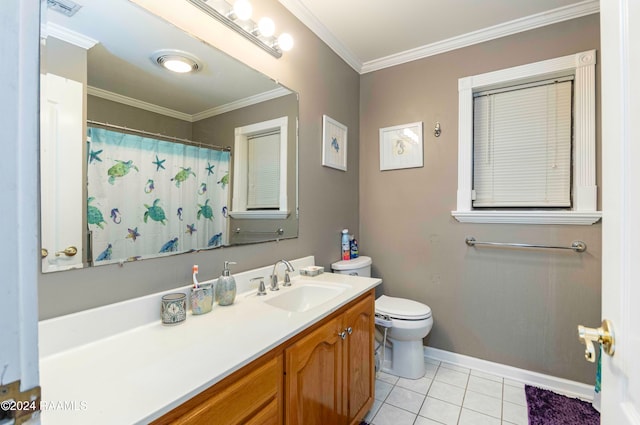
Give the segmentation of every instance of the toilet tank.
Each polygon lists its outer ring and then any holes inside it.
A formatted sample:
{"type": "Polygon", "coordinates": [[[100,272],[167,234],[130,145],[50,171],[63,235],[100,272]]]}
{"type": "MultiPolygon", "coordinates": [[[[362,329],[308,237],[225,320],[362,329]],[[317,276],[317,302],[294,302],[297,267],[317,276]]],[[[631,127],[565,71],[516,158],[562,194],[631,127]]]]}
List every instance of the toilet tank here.
{"type": "Polygon", "coordinates": [[[348,260],[344,260],[333,263],[331,267],[334,273],[350,275],[355,275],[365,277],[371,277],[371,266],[372,262],[371,257],[361,256],[354,259],[348,260]]]}

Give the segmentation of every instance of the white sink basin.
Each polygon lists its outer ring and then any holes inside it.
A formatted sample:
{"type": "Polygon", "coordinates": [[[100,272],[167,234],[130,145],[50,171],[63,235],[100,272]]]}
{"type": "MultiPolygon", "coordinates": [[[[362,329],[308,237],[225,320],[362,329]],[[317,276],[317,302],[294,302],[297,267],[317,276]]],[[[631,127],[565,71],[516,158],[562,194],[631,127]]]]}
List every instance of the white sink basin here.
{"type": "Polygon", "coordinates": [[[328,285],[308,283],[290,288],[281,288],[281,292],[276,295],[265,300],[265,303],[280,309],[291,312],[303,312],[322,304],[336,297],[347,289],[347,285],[340,285],[332,284],[328,285]]]}

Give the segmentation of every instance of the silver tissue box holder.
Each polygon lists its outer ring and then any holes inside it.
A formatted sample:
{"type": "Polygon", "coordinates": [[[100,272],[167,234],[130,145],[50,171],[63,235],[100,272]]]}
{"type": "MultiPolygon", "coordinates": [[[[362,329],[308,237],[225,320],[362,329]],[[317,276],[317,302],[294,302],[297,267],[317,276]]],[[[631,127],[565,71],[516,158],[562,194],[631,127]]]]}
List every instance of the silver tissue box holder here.
{"type": "Polygon", "coordinates": [[[320,266],[308,266],[300,269],[300,274],[304,276],[309,276],[311,277],[319,275],[323,273],[324,271],[324,267],[320,266]]]}

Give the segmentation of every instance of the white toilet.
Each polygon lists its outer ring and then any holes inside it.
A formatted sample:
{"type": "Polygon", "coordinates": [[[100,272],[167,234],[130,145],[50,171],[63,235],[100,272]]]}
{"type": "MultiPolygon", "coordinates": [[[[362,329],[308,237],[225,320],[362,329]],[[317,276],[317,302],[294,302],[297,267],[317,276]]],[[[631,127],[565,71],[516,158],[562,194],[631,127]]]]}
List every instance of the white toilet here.
{"type": "MultiPolygon", "coordinates": [[[[417,379],[424,376],[425,370],[423,348],[423,338],[428,335],[433,325],[433,319],[430,306],[411,300],[383,295],[375,301],[376,321],[383,333],[387,330],[387,341],[391,347],[386,347],[386,354],[382,366],[382,370],[394,375],[410,379],[417,379]]],[[[364,256],[351,260],[344,260],[332,264],[332,270],[336,273],[371,277],[371,258],[364,256]]]]}
{"type": "Polygon", "coordinates": [[[388,327],[387,338],[391,345],[390,349],[386,352],[391,354],[391,359],[385,358],[382,367],[383,371],[405,378],[416,379],[423,377],[425,372],[423,345],[423,338],[427,336],[432,328],[433,324],[431,309],[426,305],[412,300],[381,295],[375,302],[377,322],[384,323],[383,327],[388,327]],[[385,323],[387,318],[392,322],[390,327],[385,323]],[[385,360],[390,360],[390,364],[385,360]]]}

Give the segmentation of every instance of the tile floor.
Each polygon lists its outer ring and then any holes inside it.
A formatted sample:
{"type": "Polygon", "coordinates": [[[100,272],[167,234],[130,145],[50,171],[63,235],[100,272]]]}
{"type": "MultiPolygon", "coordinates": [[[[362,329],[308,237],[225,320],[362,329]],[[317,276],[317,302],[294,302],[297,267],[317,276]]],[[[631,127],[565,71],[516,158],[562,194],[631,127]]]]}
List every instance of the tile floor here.
{"type": "Polygon", "coordinates": [[[424,377],[416,380],[401,378],[379,371],[376,381],[374,405],[364,420],[373,425],[527,425],[528,422],[524,384],[501,377],[447,363],[425,360],[426,372],[424,377]]]}

